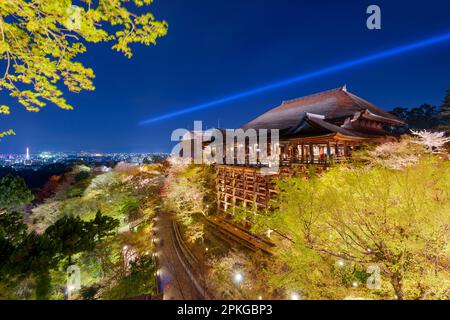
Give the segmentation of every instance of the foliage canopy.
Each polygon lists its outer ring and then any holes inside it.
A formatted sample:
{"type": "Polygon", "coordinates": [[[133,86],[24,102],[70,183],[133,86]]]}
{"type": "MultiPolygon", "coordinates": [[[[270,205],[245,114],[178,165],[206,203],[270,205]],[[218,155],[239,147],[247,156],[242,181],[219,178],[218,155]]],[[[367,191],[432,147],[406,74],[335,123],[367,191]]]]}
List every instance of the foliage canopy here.
{"type": "MultiPolygon", "coordinates": [[[[150,5],[154,0],[80,0],[76,1],[66,0],[1,0],[0,5],[0,65],[4,70],[0,76],[0,91],[5,90],[29,111],[38,111],[48,103],[52,103],[63,109],[74,109],[63,96],[62,85],[70,91],[77,93],[83,90],[94,90],[93,80],[95,76],[94,71],[77,60],[78,56],[87,51],[87,43],[112,42],[112,49],[123,54],[128,58],[132,57],[131,45],[137,43],[147,45],[156,44],[157,38],[167,35],[167,22],[156,20],[153,14],[142,8],[150,5]]],[[[0,104],[0,114],[10,114],[10,107],[0,104]]],[[[13,134],[13,131],[0,132],[0,137],[13,134]]]]}
{"type": "Polygon", "coordinates": [[[448,266],[450,259],[450,232],[450,195],[448,189],[450,182],[450,162],[431,155],[422,155],[418,163],[398,170],[382,166],[364,167],[337,166],[321,176],[306,180],[302,178],[290,178],[279,182],[278,208],[268,223],[270,227],[288,236],[292,241],[286,241],[277,254],[290,271],[282,274],[283,283],[297,286],[313,298],[343,298],[350,294],[360,294],[366,297],[377,296],[402,299],[448,299],[450,294],[450,277],[448,266]],[[370,266],[379,267],[381,274],[381,287],[377,290],[365,290],[364,278],[353,274],[350,282],[343,279],[341,268],[336,267],[338,263],[363,272],[370,266]]]}

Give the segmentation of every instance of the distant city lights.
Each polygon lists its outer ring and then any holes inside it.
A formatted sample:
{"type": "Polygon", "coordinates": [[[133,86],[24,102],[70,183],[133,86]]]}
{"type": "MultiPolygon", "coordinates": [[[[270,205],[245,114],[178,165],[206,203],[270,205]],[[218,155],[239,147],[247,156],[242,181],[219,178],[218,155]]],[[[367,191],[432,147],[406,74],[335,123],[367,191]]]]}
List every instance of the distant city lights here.
{"type": "Polygon", "coordinates": [[[39,170],[43,167],[56,164],[65,164],[70,165],[77,161],[82,161],[88,164],[103,164],[102,171],[107,172],[112,169],[106,166],[110,163],[116,163],[123,162],[138,165],[144,163],[144,160],[154,162],[169,155],[162,153],[105,153],[73,152],[55,152],[45,151],[34,153],[31,152],[32,148],[26,146],[22,154],[0,154],[0,167],[8,167],[16,170],[27,169],[39,170]]]}

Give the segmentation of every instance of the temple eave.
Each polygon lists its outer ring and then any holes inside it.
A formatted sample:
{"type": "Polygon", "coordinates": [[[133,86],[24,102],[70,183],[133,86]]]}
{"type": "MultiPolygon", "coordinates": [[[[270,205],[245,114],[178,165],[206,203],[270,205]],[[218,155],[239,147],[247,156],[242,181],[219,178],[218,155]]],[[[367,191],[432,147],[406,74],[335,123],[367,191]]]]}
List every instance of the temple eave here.
{"type": "Polygon", "coordinates": [[[339,141],[356,141],[360,142],[369,141],[373,139],[372,137],[347,135],[340,133],[328,133],[330,134],[317,135],[305,136],[301,136],[293,138],[289,138],[283,139],[283,140],[291,142],[316,142],[339,141]]]}

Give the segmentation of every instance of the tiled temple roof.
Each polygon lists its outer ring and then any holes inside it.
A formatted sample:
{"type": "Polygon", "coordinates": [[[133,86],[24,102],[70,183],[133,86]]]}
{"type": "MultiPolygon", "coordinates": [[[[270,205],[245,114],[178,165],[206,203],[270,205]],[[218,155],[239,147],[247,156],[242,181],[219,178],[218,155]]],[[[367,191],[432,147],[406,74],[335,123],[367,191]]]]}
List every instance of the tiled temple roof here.
{"type": "Polygon", "coordinates": [[[340,127],[347,118],[353,118],[356,114],[366,110],[377,117],[377,121],[383,122],[387,125],[395,125],[399,126],[405,124],[402,120],[367,101],[347,91],[346,86],[339,88],[330,90],[307,96],[283,102],[280,106],[272,109],[246,124],[241,129],[278,129],[282,132],[288,132],[298,126],[300,121],[308,114],[313,114],[321,116],[322,120],[318,120],[325,127],[332,125],[335,130],[339,131],[344,130],[348,135],[352,132],[340,127]]]}

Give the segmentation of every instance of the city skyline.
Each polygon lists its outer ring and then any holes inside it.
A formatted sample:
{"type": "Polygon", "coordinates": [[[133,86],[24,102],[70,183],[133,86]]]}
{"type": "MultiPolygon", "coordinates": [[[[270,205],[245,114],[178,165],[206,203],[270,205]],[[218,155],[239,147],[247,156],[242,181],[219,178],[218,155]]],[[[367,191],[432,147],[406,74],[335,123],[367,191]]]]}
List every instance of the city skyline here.
{"type": "Polygon", "coordinates": [[[9,154],[0,154],[0,168],[10,169],[19,171],[25,169],[29,169],[38,170],[52,165],[63,164],[71,165],[75,162],[80,160],[88,164],[98,164],[117,163],[121,162],[133,164],[141,164],[147,162],[154,162],[155,159],[166,158],[167,154],[161,153],[94,153],[82,151],[76,152],[52,152],[48,151],[29,153],[29,149],[27,146],[25,153],[9,154]]]}
{"type": "Polygon", "coordinates": [[[169,154],[166,152],[151,151],[135,152],[122,152],[118,151],[114,152],[115,151],[106,152],[95,150],[63,150],[41,149],[30,151],[34,148],[27,146],[22,149],[22,153],[20,149],[18,152],[0,153],[0,156],[14,155],[21,156],[27,156],[28,153],[30,157],[37,156],[48,153],[61,154],[81,154],[83,153],[95,155],[95,154],[99,155],[108,154],[169,154]]]}

